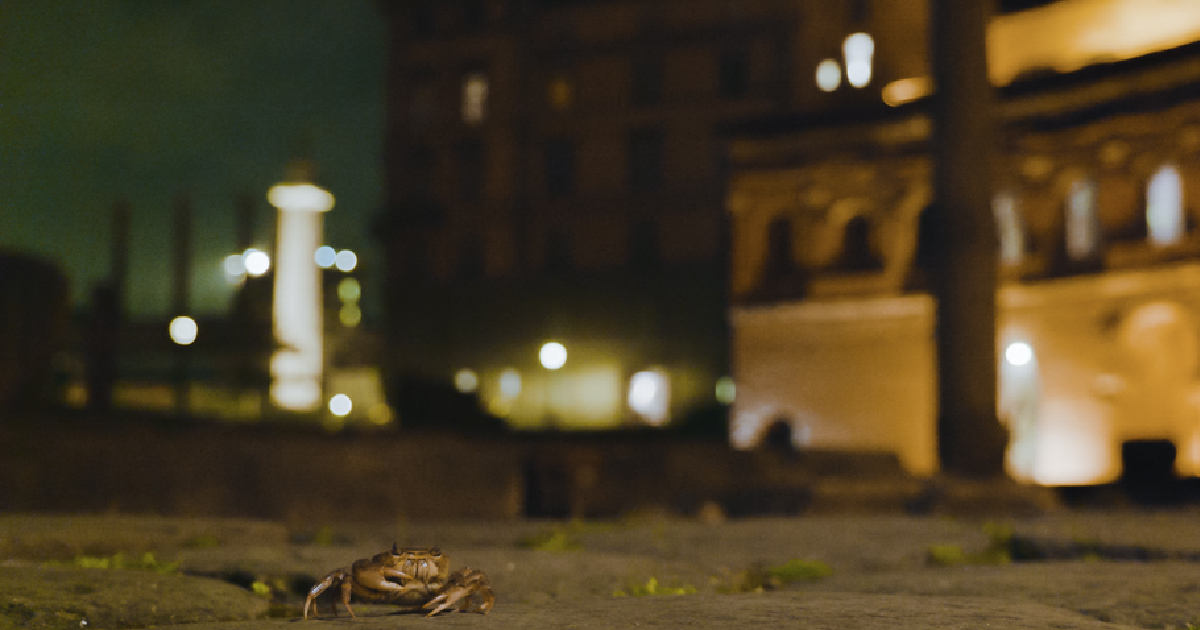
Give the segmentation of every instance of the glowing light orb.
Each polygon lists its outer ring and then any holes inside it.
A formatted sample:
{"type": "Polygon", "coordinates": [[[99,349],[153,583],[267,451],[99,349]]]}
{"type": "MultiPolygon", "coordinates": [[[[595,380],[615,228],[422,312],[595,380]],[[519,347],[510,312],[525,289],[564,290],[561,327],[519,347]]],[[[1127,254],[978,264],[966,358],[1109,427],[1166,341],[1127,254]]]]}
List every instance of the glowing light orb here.
{"type": "Polygon", "coordinates": [[[717,380],[715,387],[715,396],[718,402],[728,405],[733,403],[736,398],[736,387],[735,383],[731,377],[722,377],[717,380]]]}
{"type": "Polygon", "coordinates": [[[865,87],[871,81],[874,46],[873,39],[866,33],[859,32],[848,36],[843,44],[843,56],[845,61],[847,80],[853,87],[860,88],[865,87]]]}
{"type": "Polygon", "coordinates": [[[348,272],[356,268],[358,260],[356,254],[350,250],[342,250],[336,254],[334,265],[339,271],[348,272]]]}
{"type": "Polygon", "coordinates": [[[539,354],[539,358],[542,365],[547,369],[552,370],[556,370],[562,367],[565,363],[567,359],[567,352],[565,348],[561,343],[555,342],[548,342],[541,347],[539,354]]]}
{"type": "Polygon", "coordinates": [[[322,246],[315,251],[314,258],[317,265],[322,268],[330,268],[335,264],[337,252],[331,247],[327,246],[322,246]]]}
{"type": "Polygon", "coordinates": [[[474,371],[466,368],[460,370],[455,374],[454,381],[456,389],[461,393],[472,393],[476,391],[478,387],[478,377],[474,371]]]}
{"type": "Polygon", "coordinates": [[[519,373],[516,369],[509,368],[502,372],[499,379],[499,386],[502,395],[507,398],[515,398],[520,394],[522,387],[522,381],[519,373]]]}
{"type": "Polygon", "coordinates": [[[271,263],[270,256],[261,250],[251,248],[244,251],[241,257],[246,273],[252,276],[258,277],[266,273],[270,268],[271,263]]]}
{"type": "Polygon", "coordinates": [[[339,417],[346,417],[351,411],[353,406],[352,401],[346,394],[336,394],[329,400],[329,409],[332,414],[339,417]]]}
{"type": "Polygon", "coordinates": [[[170,337],[175,344],[182,345],[190,345],[196,340],[198,333],[198,325],[191,317],[185,316],[178,316],[171,320],[168,330],[170,337]]]}
{"type": "Polygon", "coordinates": [[[661,424],[666,421],[668,415],[669,401],[669,393],[667,377],[663,372],[656,370],[649,370],[636,373],[631,377],[627,398],[629,406],[648,423],[656,425],[661,424]]]}
{"type": "Polygon", "coordinates": [[[816,71],[816,83],[819,89],[826,92],[831,92],[835,90],[840,86],[841,80],[841,68],[839,63],[833,59],[825,59],[818,64],[816,71]]]}
{"type": "Polygon", "coordinates": [[[1005,360],[1010,364],[1014,366],[1023,366],[1029,363],[1033,357],[1033,349],[1028,343],[1022,342],[1013,342],[1006,347],[1004,353],[1005,360]]]}
{"type": "Polygon", "coordinates": [[[337,294],[340,300],[344,302],[355,302],[359,300],[361,296],[361,284],[354,278],[348,277],[343,279],[338,283],[337,290],[337,294]]]}
{"type": "Polygon", "coordinates": [[[345,327],[354,327],[361,323],[362,315],[361,309],[357,303],[347,303],[339,310],[339,320],[345,327]]]}
{"type": "Polygon", "coordinates": [[[223,262],[223,268],[227,281],[232,284],[239,283],[247,272],[241,254],[233,254],[226,257],[223,262]]]}

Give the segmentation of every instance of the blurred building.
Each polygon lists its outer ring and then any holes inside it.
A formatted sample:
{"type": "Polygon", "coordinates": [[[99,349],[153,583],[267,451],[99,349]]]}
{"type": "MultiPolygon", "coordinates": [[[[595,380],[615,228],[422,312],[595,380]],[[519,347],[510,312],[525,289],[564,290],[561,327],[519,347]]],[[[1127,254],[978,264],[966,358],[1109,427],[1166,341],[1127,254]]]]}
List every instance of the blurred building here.
{"type": "Polygon", "coordinates": [[[378,230],[387,255],[388,339],[384,362],[403,422],[465,414],[476,396],[484,409],[518,427],[603,427],[674,421],[705,410],[722,416],[719,398],[729,401],[727,337],[728,233],[724,209],[726,165],[720,127],[734,120],[771,113],[849,108],[879,100],[879,85],[921,72],[923,48],[909,40],[922,32],[924,15],[904,3],[831,0],[625,0],[621,1],[473,0],[381,3],[391,31],[386,157],[386,209],[378,230]],[[873,32],[851,56],[877,76],[865,90],[821,91],[815,81],[819,66],[840,77],[848,34],[873,32]],[[539,362],[539,349],[551,342],[563,345],[567,362],[549,370],[539,362]],[[891,53],[871,65],[872,49],[891,53]]]}
{"type": "MultiPolygon", "coordinates": [[[[1000,89],[1001,142],[994,205],[1002,280],[998,297],[999,413],[1013,435],[1007,462],[1013,476],[1054,485],[1110,480],[1120,473],[1122,443],[1159,439],[1174,444],[1176,473],[1200,473],[1200,382],[1197,378],[1200,301],[1200,205],[1200,7],[1191,2],[1066,1],[994,19],[989,38],[990,74],[1000,89]]],[[[907,77],[883,78],[880,99],[870,111],[784,114],[745,121],[733,131],[728,207],[731,223],[732,354],[738,393],[730,424],[734,444],[753,445],[776,426],[786,426],[795,446],[871,448],[896,451],[912,472],[936,470],[934,310],[922,276],[926,252],[938,246],[938,236],[922,228],[922,213],[931,200],[927,71],[922,68],[907,77]]],[[[875,56],[881,65],[889,56],[881,33],[875,56]]]]}

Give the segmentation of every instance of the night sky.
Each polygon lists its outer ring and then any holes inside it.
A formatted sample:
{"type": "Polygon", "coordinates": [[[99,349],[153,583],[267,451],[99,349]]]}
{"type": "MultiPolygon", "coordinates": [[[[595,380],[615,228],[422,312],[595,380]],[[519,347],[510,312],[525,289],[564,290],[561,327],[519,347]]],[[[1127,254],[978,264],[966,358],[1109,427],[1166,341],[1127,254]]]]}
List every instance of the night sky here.
{"type": "Polygon", "coordinates": [[[192,312],[203,314],[224,312],[231,292],[221,270],[222,257],[233,252],[236,196],[249,191],[260,204],[255,237],[265,247],[272,229],[274,211],[265,200],[266,189],[283,178],[288,160],[305,152],[317,163],[316,180],[334,194],[338,203],[326,217],[326,243],[373,256],[368,227],[380,204],[380,165],[386,32],[371,0],[87,0],[2,0],[0,12],[0,250],[37,254],[57,262],[70,277],[76,306],[85,307],[91,287],[108,274],[111,206],[120,198],[132,203],[131,275],[125,307],[136,316],[164,315],[168,312],[172,208],[176,198],[185,194],[195,207],[192,312]]]}

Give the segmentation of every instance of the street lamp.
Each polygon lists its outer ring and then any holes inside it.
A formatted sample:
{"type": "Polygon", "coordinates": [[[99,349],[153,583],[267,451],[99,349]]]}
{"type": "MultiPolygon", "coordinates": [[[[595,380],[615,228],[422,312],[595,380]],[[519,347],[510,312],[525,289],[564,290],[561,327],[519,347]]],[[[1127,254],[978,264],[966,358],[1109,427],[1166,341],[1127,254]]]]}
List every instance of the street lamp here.
{"type": "Polygon", "coordinates": [[[279,408],[294,411],[313,411],[320,405],[323,362],[322,314],[320,276],[314,254],[321,244],[323,213],[332,208],[335,198],[327,191],[304,180],[280,183],[270,189],[267,196],[270,203],[279,209],[275,271],[273,315],[275,336],[281,347],[272,357],[270,365],[272,379],[270,397],[279,408]]]}

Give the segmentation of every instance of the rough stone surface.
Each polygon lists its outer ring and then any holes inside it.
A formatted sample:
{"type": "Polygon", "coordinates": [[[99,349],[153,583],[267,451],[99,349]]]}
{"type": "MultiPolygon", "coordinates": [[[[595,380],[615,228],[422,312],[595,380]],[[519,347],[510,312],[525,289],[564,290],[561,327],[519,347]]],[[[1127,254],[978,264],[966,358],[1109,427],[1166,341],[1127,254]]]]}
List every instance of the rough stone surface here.
{"type": "MultiPolygon", "coordinates": [[[[265,628],[297,623],[304,590],[325,572],[384,549],[394,541],[402,545],[438,545],[450,556],[452,568],[468,565],[488,572],[497,595],[496,609],[488,616],[459,614],[430,619],[381,606],[356,605],[358,628],[394,627],[583,628],[634,627],[748,628],[802,625],[807,628],[911,628],[978,627],[1001,628],[1185,628],[1200,622],[1200,564],[1191,561],[1131,562],[1091,558],[1049,562],[940,566],[930,563],[931,547],[953,547],[979,562],[1000,529],[1045,542],[1080,541],[1171,551],[1184,558],[1200,549],[1193,512],[1095,514],[1064,512],[1041,517],[1003,520],[1004,528],[989,527],[983,519],[883,516],[834,516],[741,520],[712,523],[652,517],[607,523],[531,521],[434,523],[336,524],[283,534],[271,523],[213,520],[186,524],[190,545],[178,540],[186,520],[89,517],[87,528],[61,526],[62,518],[0,517],[0,532],[11,538],[17,529],[25,540],[44,529],[38,546],[0,547],[0,628],[41,628],[112,627],[265,628]],[[152,571],[49,567],[31,551],[86,548],[80,539],[101,540],[107,530],[125,544],[175,555],[161,559],[179,562],[182,575],[160,575],[152,571]],[[821,561],[833,569],[830,577],[754,590],[768,570],[791,560],[821,561]],[[644,589],[652,578],[660,588],[695,591],[676,595],[614,596],[614,592],[644,589]],[[248,589],[252,581],[271,589],[270,612],[284,618],[268,619],[268,599],[248,589]],[[261,532],[261,538],[212,535],[224,528],[261,532]]],[[[341,627],[350,620],[343,611],[339,617],[308,621],[304,627],[341,627]]]]}

